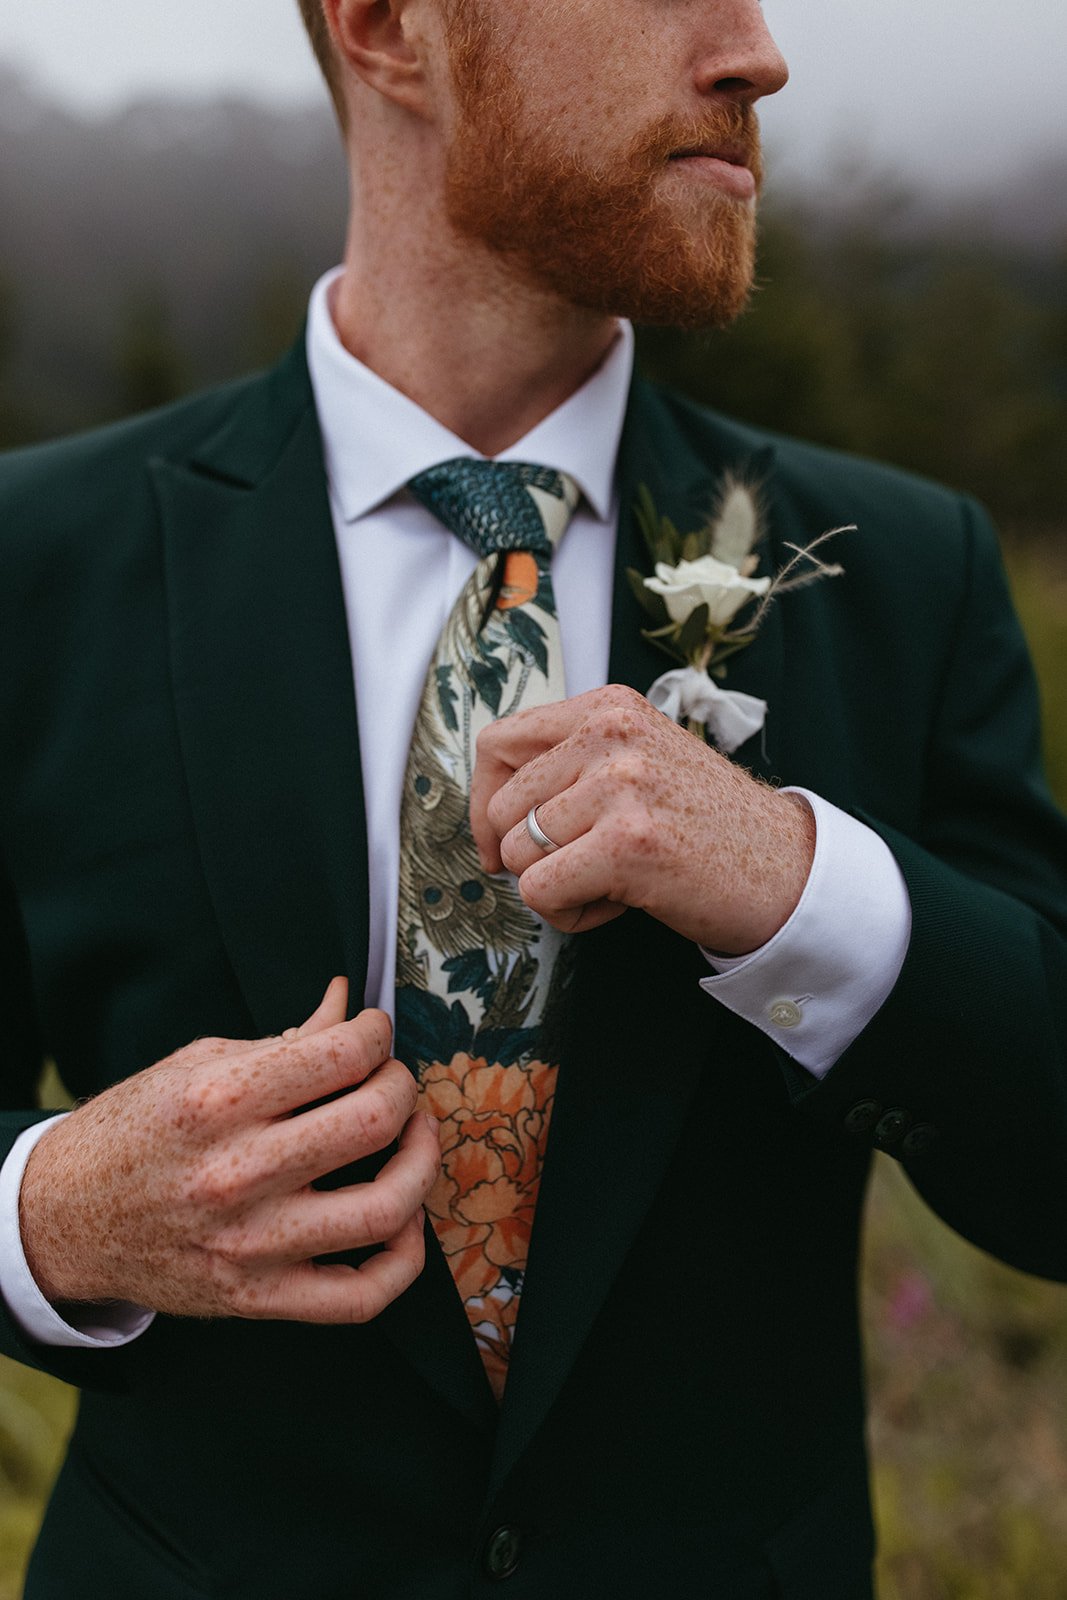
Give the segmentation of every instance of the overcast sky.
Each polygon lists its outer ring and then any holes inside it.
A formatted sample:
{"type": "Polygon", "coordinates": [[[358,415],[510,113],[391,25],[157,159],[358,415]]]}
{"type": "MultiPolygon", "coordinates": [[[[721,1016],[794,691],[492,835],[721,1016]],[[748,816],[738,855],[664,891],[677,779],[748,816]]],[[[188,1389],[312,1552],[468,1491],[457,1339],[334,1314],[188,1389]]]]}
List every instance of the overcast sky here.
{"type": "MultiPolygon", "coordinates": [[[[1067,0],[765,0],[765,14],[792,66],[793,82],[776,101],[765,103],[764,124],[773,146],[795,167],[817,174],[830,149],[896,165],[914,180],[934,177],[977,186],[1049,151],[1067,149],[1064,83],[1067,78],[1067,0]]],[[[31,72],[47,86],[80,107],[105,111],[144,91],[209,92],[238,89],[282,105],[307,100],[319,93],[315,69],[299,23],[295,0],[182,0],[166,7],[147,0],[67,0],[58,6],[23,2],[5,5],[0,20],[0,57],[31,72]]]]}

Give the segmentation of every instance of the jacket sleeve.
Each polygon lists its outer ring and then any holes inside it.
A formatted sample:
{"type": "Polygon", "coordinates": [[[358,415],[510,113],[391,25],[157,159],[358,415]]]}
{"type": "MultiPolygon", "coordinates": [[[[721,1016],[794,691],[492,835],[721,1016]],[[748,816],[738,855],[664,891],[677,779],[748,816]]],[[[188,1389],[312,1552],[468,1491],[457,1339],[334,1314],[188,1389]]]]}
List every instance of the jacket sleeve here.
{"type": "Polygon", "coordinates": [[[906,837],[875,816],[856,813],[886,840],[901,867],[912,903],[913,930],[906,962],[886,1003],[818,1085],[783,1055],[779,1059],[797,1110],[837,1139],[865,1141],[901,1160],[918,1190],[947,1223],[967,1239],[1022,1270],[1067,1282],[1067,824],[1048,795],[1042,772],[1038,696],[1029,657],[1007,588],[995,533],[980,508],[965,502],[969,576],[927,756],[924,804],[916,837],[906,837]]]}
{"type": "MultiPolygon", "coordinates": [[[[33,985],[24,930],[16,895],[5,872],[0,865],[0,1033],[0,1166],[24,1129],[53,1115],[53,1111],[37,1109],[38,1089],[45,1055],[33,997],[33,985]]],[[[0,1297],[0,1354],[44,1371],[76,1386],[112,1390],[124,1389],[128,1362],[121,1350],[103,1352],[53,1348],[27,1338],[0,1297]]]]}

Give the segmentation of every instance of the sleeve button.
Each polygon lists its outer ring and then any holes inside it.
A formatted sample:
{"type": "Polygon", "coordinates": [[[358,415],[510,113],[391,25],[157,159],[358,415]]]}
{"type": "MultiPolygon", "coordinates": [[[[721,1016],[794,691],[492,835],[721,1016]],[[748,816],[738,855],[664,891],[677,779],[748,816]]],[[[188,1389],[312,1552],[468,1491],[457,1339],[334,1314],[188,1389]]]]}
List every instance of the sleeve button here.
{"type": "Polygon", "coordinates": [[[914,1155],[924,1152],[931,1148],[939,1140],[939,1131],[933,1124],[921,1123],[912,1128],[905,1137],[902,1144],[902,1150],[905,1154],[914,1155]]]}
{"type": "Polygon", "coordinates": [[[778,999],[770,1006],[768,1015],[771,1022],[775,1027],[786,1029],[794,1028],[802,1022],[803,1016],[801,1009],[794,1001],[785,999],[778,999]]]}
{"type": "Polygon", "coordinates": [[[868,1133],[876,1124],[882,1113],[882,1107],[880,1103],[870,1098],[859,1102],[850,1109],[845,1118],[845,1128],[850,1135],[861,1136],[868,1133]]]}
{"type": "Polygon", "coordinates": [[[886,1111],[877,1124],[874,1137],[876,1146],[882,1149],[890,1149],[898,1143],[907,1130],[911,1119],[905,1109],[893,1108],[886,1111]]]}

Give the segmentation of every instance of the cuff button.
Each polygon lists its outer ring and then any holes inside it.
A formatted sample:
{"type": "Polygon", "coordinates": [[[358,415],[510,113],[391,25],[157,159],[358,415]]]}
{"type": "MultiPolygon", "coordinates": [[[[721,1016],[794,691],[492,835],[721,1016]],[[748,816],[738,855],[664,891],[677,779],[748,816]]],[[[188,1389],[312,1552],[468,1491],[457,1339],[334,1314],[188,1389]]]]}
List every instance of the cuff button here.
{"type": "Polygon", "coordinates": [[[803,1020],[803,1015],[799,1006],[792,1000],[781,999],[776,1001],[770,1006],[768,1014],[771,1022],[777,1028],[789,1029],[798,1026],[803,1020]]]}
{"type": "Polygon", "coordinates": [[[899,1108],[894,1108],[887,1111],[876,1125],[874,1138],[876,1146],[884,1150],[894,1147],[901,1139],[908,1129],[911,1119],[909,1113],[899,1108]]]}
{"type": "Polygon", "coordinates": [[[916,1155],[926,1151],[936,1144],[940,1136],[937,1128],[931,1124],[918,1124],[910,1130],[903,1141],[902,1150],[906,1155],[916,1155]]]}

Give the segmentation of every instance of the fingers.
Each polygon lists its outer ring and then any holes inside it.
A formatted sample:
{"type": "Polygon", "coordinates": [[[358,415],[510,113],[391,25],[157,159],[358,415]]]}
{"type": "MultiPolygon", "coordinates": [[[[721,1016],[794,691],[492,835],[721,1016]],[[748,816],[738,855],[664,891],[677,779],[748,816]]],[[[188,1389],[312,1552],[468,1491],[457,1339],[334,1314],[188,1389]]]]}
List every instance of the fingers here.
{"type": "Polygon", "coordinates": [[[383,1249],[357,1268],[340,1265],[315,1265],[308,1261],[290,1268],[272,1284],[269,1293],[263,1293],[245,1307],[244,1316],[288,1319],[321,1324],[367,1323],[410,1287],[422,1270],[425,1260],[425,1222],[420,1210],[383,1249]]]}
{"type": "MultiPolygon", "coordinates": [[[[561,850],[572,844],[595,826],[603,801],[599,785],[594,782],[580,782],[542,802],[530,801],[537,806],[537,823],[561,850]]],[[[529,868],[548,854],[531,836],[527,824],[528,805],[519,820],[502,837],[499,848],[503,863],[509,871],[520,877],[529,868]]],[[[528,768],[515,778],[524,777],[528,768]]]]}
{"type": "Polygon", "coordinates": [[[471,782],[470,815],[471,832],[483,869],[490,874],[499,872],[503,866],[499,845],[499,836],[488,819],[488,807],[494,796],[509,779],[514,769],[500,756],[487,749],[483,736],[478,739],[476,763],[471,782]]]}
{"type": "Polygon", "coordinates": [[[470,815],[472,834],[485,870],[495,872],[501,869],[499,838],[504,830],[490,820],[489,809],[495,797],[517,770],[557,747],[585,719],[588,696],[580,696],[571,700],[518,712],[491,725],[479,736],[475,769],[472,778],[470,815]]]}
{"type": "Polygon", "coordinates": [[[624,782],[628,763],[636,777],[642,769],[640,742],[649,724],[665,721],[635,690],[614,685],[556,704],[521,712],[492,724],[479,736],[476,768],[472,780],[471,815],[472,832],[486,871],[499,871],[503,860],[498,841],[524,818],[531,805],[543,802],[574,785],[582,775],[592,776],[608,760],[624,759],[624,782]]]}
{"type": "Polygon", "coordinates": [[[616,886],[610,854],[604,851],[593,830],[554,854],[543,855],[519,877],[519,889],[525,903],[546,921],[565,932],[582,932],[622,914],[626,907],[616,886]]]}
{"type": "Polygon", "coordinates": [[[297,1189],[347,1164],[388,1146],[400,1135],[416,1108],[418,1089],[408,1069],[396,1060],[388,1060],[356,1089],[315,1108],[276,1121],[257,1137],[255,1159],[262,1176],[262,1188],[267,1192],[297,1189]]]}
{"type": "Polygon", "coordinates": [[[198,1041],[189,1054],[196,1069],[184,1085],[184,1096],[198,1126],[205,1130],[252,1124],[292,1112],[321,1099],[357,1085],[389,1057],[392,1030],[388,1015],[376,1009],[366,1010],[346,1022],[348,985],[346,978],[334,978],[315,1012],[301,1026],[290,1028],[283,1035],[251,1042],[207,1039],[198,1041]]]}
{"type": "Polygon", "coordinates": [[[303,1037],[344,1022],[347,1016],[348,994],[348,981],[346,977],[340,976],[332,979],[316,1011],[296,1030],[287,1030],[283,1037],[303,1037]]]}
{"type": "Polygon", "coordinates": [[[516,845],[531,846],[530,861],[543,852],[531,840],[525,823],[531,806],[538,806],[538,821],[547,834],[560,844],[570,841],[591,824],[588,804],[592,785],[582,783],[587,758],[576,741],[568,741],[523,766],[494,795],[488,808],[488,820],[500,842],[498,847],[502,862],[512,871],[518,871],[504,846],[507,839],[513,854],[516,845]]]}
{"type": "Polygon", "coordinates": [[[305,1035],[302,1029],[296,1038],[267,1040],[253,1056],[244,1057],[234,1070],[245,1096],[246,1121],[254,1116],[275,1117],[296,1110],[312,1102],[360,1084],[390,1056],[391,1024],[384,1012],[366,1009],[353,1019],[319,1027],[315,1032],[305,1035]]]}
{"type": "Polygon", "coordinates": [[[326,1191],[305,1189],[285,1200],[273,1215],[268,1234],[249,1240],[259,1262],[292,1262],[382,1243],[398,1236],[434,1186],[440,1166],[440,1145],[437,1127],[420,1112],[409,1119],[401,1137],[399,1148],[372,1182],[326,1191]]]}
{"type": "MultiPolygon", "coordinates": [[[[606,899],[602,899],[579,908],[572,908],[564,913],[559,913],[554,925],[564,932],[572,934],[584,933],[616,919],[624,914],[629,907],[606,899]]],[[[546,921],[552,920],[546,917],[546,921]]]]}
{"type": "Polygon", "coordinates": [[[234,1232],[217,1242],[229,1272],[241,1281],[230,1289],[229,1303],[233,1314],[255,1318],[281,1318],[320,1323],[361,1323],[376,1316],[415,1281],[425,1262],[425,1214],[422,1203],[436,1180],[440,1165],[439,1131],[433,1119],[417,1112],[405,1126],[398,1150],[373,1182],[324,1193],[305,1191],[275,1214],[267,1231],[234,1232]],[[339,1264],[315,1265],[313,1258],[384,1242],[383,1249],[357,1268],[339,1264]]]}

